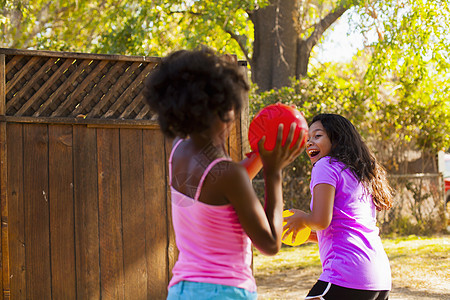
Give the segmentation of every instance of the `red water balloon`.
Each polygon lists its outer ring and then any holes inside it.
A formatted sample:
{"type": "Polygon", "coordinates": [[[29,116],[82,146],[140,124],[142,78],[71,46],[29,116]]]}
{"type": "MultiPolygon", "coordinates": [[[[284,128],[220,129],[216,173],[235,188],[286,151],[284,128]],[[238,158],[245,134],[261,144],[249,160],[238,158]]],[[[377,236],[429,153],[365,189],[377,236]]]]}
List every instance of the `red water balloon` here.
{"type": "Polygon", "coordinates": [[[248,137],[251,149],[256,152],[258,152],[258,141],[264,136],[266,136],[266,140],[264,144],[264,148],[269,151],[274,149],[276,141],[279,123],[284,123],[282,145],[285,144],[290,129],[291,123],[296,122],[296,127],[293,142],[291,148],[303,132],[303,138],[301,142],[301,147],[306,144],[308,129],[308,125],[302,113],[295,108],[281,103],[277,103],[268,106],[262,109],[253,119],[250,123],[248,137]]]}

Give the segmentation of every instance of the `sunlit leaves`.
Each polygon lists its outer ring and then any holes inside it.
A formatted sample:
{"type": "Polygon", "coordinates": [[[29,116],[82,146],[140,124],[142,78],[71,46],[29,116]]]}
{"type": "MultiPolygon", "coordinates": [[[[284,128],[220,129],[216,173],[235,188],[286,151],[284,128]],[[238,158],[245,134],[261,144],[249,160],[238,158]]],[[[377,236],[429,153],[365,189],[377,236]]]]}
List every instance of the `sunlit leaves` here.
{"type": "Polygon", "coordinates": [[[253,35],[253,27],[248,18],[247,12],[267,4],[266,0],[254,1],[226,1],[180,0],[162,1],[112,0],[92,1],[80,0],[74,1],[66,0],[50,1],[36,0],[32,1],[2,0],[0,11],[0,27],[3,33],[0,42],[2,47],[57,50],[98,53],[110,53],[134,55],[164,55],[179,48],[195,48],[202,44],[216,49],[221,52],[234,53],[245,59],[241,50],[250,51],[253,35]],[[235,40],[239,38],[239,45],[235,40]]]}

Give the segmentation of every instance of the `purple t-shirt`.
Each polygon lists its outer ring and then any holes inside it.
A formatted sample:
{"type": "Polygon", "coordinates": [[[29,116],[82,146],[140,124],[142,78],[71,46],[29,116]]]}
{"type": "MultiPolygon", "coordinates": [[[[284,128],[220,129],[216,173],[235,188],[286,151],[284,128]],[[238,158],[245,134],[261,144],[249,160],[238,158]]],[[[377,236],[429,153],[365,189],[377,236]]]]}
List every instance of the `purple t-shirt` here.
{"type": "MultiPolygon", "coordinates": [[[[312,196],[314,198],[313,191],[316,184],[328,184],[335,187],[335,197],[331,224],[325,229],[317,232],[320,256],[323,272],[318,279],[348,288],[370,290],[391,290],[391,275],[389,261],[379,237],[379,230],[376,224],[376,209],[371,197],[349,169],[344,170],[345,164],[331,160],[327,155],[315,163],[312,170],[310,187],[312,196]]],[[[313,203],[311,199],[311,210],[313,203]]]]}

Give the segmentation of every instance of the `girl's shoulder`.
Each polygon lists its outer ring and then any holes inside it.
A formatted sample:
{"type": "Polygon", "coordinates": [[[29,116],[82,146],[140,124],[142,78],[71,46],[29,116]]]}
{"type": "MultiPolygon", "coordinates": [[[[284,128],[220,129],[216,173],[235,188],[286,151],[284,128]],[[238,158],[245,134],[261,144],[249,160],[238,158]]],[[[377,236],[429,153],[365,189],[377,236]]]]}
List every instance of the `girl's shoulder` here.
{"type": "Polygon", "coordinates": [[[345,164],[339,161],[332,157],[328,156],[324,156],[315,163],[312,169],[313,174],[314,173],[333,172],[341,173],[345,168],[345,164]]]}
{"type": "Polygon", "coordinates": [[[214,165],[209,171],[205,180],[204,188],[202,188],[202,195],[206,198],[200,199],[200,201],[211,204],[219,204],[215,202],[213,203],[201,200],[210,199],[225,199],[227,194],[231,191],[237,191],[246,186],[252,185],[245,168],[236,162],[229,160],[221,160],[214,165]]]}
{"type": "Polygon", "coordinates": [[[325,156],[321,158],[314,164],[313,168],[325,167],[334,167],[341,168],[345,167],[345,164],[330,156],[325,156]]]}
{"type": "Polygon", "coordinates": [[[245,168],[238,163],[228,158],[224,158],[219,161],[211,168],[210,173],[215,176],[219,178],[230,179],[238,177],[242,177],[243,175],[247,175],[245,168]]]}

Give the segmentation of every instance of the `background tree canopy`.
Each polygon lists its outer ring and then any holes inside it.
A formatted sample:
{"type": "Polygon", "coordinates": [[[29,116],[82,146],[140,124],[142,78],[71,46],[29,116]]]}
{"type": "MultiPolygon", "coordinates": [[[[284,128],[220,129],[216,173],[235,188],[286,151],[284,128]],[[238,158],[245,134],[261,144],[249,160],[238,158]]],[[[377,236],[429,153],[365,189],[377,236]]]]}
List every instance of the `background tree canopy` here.
{"type": "Polygon", "coordinates": [[[450,8],[447,0],[217,0],[154,0],[150,1],[124,0],[0,0],[1,47],[13,48],[155,56],[161,56],[179,48],[194,48],[203,43],[223,53],[235,53],[249,62],[252,80],[256,87],[252,97],[253,114],[260,107],[276,101],[295,103],[305,111],[307,118],[318,112],[336,112],[349,117],[368,140],[372,142],[378,154],[392,171],[407,170],[403,162],[408,160],[406,153],[411,150],[420,151],[423,157],[434,157],[437,150],[450,148],[449,46],[450,42],[450,8]],[[312,64],[309,59],[315,55],[315,47],[323,41],[326,34],[332,34],[333,24],[349,10],[361,17],[360,21],[351,23],[353,29],[365,33],[371,31],[376,33],[378,40],[366,42],[366,47],[349,63],[312,64]]]}

